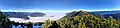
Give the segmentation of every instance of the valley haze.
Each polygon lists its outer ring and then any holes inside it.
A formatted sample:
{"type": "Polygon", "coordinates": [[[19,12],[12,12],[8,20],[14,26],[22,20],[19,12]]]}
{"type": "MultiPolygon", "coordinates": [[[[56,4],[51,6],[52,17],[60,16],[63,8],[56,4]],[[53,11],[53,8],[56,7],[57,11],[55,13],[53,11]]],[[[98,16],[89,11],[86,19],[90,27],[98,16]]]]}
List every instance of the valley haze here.
{"type": "MultiPolygon", "coordinates": [[[[46,20],[50,19],[50,20],[58,20],[66,15],[66,13],[69,13],[74,11],[76,11],[76,10],[73,10],[73,11],[66,11],[66,12],[39,12],[39,13],[44,13],[45,15],[41,17],[31,17],[31,16],[26,16],[30,18],[27,20],[22,18],[9,18],[11,21],[20,22],[20,23],[33,22],[34,24],[35,22],[44,22],[46,20]]],[[[117,13],[120,12],[120,10],[119,9],[116,9],[116,10],[77,10],[77,11],[88,11],[88,12],[92,12],[92,13],[99,13],[100,14],[103,14],[99,12],[103,12],[106,11],[107,14],[109,13],[109,11],[113,13],[116,13],[116,12],[114,12],[114,11],[118,11],[117,13]],[[112,12],[113,11],[113,12],[112,12]]],[[[29,13],[34,13],[34,12],[29,12],[29,13]]],[[[6,12],[9,12],[9,11],[6,11],[6,12]]],[[[5,12],[5,11],[2,11],[5,12]]],[[[15,11],[14,11],[15,12],[15,11]]],[[[18,12],[19,12],[19,11],[18,12]]]]}
{"type": "Polygon", "coordinates": [[[65,17],[65,13],[63,12],[45,12],[46,15],[42,17],[33,17],[27,16],[31,19],[26,20],[21,18],[8,18],[12,21],[24,23],[27,22],[35,22],[33,23],[38,22],[44,22],[44,21],[49,19],[52,20],[57,20],[63,17],[64,15],[65,17]]]}

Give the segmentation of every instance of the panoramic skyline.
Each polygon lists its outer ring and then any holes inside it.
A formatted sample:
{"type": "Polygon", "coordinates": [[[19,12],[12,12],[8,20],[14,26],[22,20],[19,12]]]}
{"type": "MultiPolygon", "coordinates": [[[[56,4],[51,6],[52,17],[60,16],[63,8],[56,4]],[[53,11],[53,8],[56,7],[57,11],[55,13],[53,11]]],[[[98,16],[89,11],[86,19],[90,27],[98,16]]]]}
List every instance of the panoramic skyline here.
{"type": "Polygon", "coordinates": [[[0,9],[3,11],[25,11],[25,12],[29,11],[34,12],[34,11],[47,12],[62,12],[68,11],[81,10],[95,11],[94,10],[96,11],[107,10],[120,10],[120,0],[0,0],[0,9]]]}

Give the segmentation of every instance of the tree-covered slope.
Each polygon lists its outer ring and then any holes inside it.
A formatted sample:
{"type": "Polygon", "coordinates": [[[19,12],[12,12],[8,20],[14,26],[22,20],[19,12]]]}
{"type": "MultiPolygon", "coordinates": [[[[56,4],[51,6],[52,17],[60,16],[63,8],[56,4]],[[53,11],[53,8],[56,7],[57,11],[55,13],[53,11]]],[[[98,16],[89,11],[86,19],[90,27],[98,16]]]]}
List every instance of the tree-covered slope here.
{"type": "Polygon", "coordinates": [[[11,24],[9,19],[8,19],[7,15],[3,14],[0,10],[0,28],[12,28],[12,24],[11,24]]]}
{"type": "MultiPolygon", "coordinates": [[[[72,12],[72,13],[70,13],[70,15],[72,14],[72,16],[70,16],[70,18],[67,17],[66,19],[66,16],[64,18],[62,18],[60,20],[51,21],[49,19],[44,22],[44,25],[43,28],[120,28],[120,19],[117,20],[115,19],[112,16],[109,16],[109,18],[108,19],[105,19],[104,17],[100,16],[100,17],[96,17],[95,15],[90,14],[83,11],[79,11],[79,12],[72,12]],[[76,15],[79,15],[79,16],[76,16],[76,15]],[[73,13],[75,13],[74,15],[73,13]]],[[[68,16],[68,15],[67,15],[68,16]]]]}
{"type": "Polygon", "coordinates": [[[74,12],[67,13],[66,16],[62,17],[65,18],[71,18],[75,16],[79,16],[86,15],[93,15],[95,14],[85,11],[72,11],[74,12]]]}

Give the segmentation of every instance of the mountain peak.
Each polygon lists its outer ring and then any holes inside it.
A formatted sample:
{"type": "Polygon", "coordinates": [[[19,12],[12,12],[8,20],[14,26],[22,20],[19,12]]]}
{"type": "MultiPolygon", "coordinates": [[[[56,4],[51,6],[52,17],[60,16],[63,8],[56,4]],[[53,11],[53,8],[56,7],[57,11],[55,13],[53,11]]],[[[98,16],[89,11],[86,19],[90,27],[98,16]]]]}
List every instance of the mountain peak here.
{"type": "Polygon", "coordinates": [[[88,14],[88,12],[87,11],[83,11],[81,9],[78,13],[84,14],[88,14]]]}
{"type": "Polygon", "coordinates": [[[88,15],[94,15],[92,13],[85,11],[79,10],[81,11],[74,11],[70,13],[66,13],[68,14],[64,17],[69,18],[76,16],[88,15]]]}

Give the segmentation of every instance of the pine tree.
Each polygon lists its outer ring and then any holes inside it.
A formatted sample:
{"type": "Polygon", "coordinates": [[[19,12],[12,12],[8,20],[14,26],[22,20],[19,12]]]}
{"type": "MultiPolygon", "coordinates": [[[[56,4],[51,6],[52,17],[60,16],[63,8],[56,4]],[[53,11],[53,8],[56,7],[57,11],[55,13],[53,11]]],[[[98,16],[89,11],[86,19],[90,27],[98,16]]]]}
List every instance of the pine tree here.
{"type": "MultiPolygon", "coordinates": [[[[55,20],[54,22],[51,21],[50,23],[50,20],[46,20],[44,23],[44,28],[120,28],[120,19],[117,20],[112,18],[112,16],[111,16],[107,19],[105,19],[105,18],[101,16],[102,17],[97,17],[93,15],[80,15],[82,16],[77,16],[70,18],[65,18],[65,17],[59,20],[55,20]],[[52,25],[49,25],[50,24],[52,25]]],[[[74,16],[74,15],[73,14],[73,16],[74,16]]]]}
{"type": "Polygon", "coordinates": [[[33,26],[31,25],[34,25],[30,22],[27,23],[27,28],[33,28],[33,26]]]}
{"type": "Polygon", "coordinates": [[[108,28],[113,28],[113,19],[111,15],[108,19],[108,28]]]}
{"type": "Polygon", "coordinates": [[[44,20],[44,24],[43,28],[48,28],[51,24],[50,19],[49,19],[45,21],[44,20]]]}
{"type": "Polygon", "coordinates": [[[24,23],[18,23],[20,24],[22,28],[24,28],[24,23]]]}
{"type": "Polygon", "coordinates": [[[17,28],[17,27],[19,24],[19,22],[14,22],[13,25],[17,28]]]}
{"type": "Polygon", "coordinates": [[[12,24],[10,24],[10,20],[8,19],[7,15],[3,14],[0,10],[0,28],[12,28],[12,24]]]}

